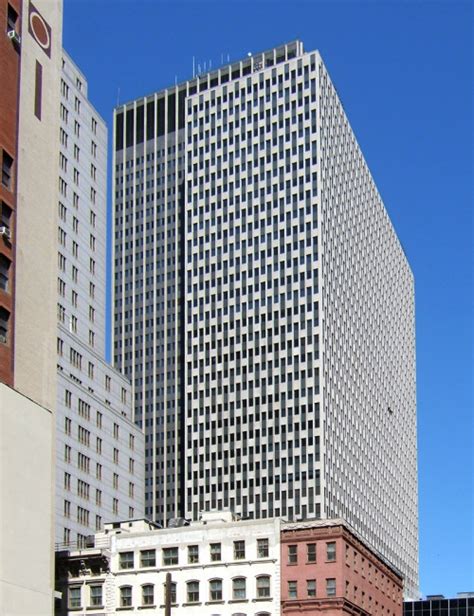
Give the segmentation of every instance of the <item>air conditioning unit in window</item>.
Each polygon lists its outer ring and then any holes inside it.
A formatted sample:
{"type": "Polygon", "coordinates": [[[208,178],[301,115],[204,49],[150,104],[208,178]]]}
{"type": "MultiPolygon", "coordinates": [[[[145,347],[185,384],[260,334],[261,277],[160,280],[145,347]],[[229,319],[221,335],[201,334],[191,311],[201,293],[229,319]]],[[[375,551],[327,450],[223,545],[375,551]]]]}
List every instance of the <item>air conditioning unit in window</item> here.
{"type": "Polygon", "coordinates": [[[6,335],[2,334],[0,334],[0,343],[5,343],[7,342],[7,338],[6,335]]]}
{"type": "Polygon", "coordinates": [[[5,226],[1,226],[0,229],[0,235],[9,240],[11,239],[11,233],[9,228],[5,226]]]}
{"type": "Polygon", "coordinates": [[[7,34],[8,38],[14,42],[14,43],[19,44],[21,43],[21,38],[19,34],[13,29],[12,29],[7,32],[7,34]]]}

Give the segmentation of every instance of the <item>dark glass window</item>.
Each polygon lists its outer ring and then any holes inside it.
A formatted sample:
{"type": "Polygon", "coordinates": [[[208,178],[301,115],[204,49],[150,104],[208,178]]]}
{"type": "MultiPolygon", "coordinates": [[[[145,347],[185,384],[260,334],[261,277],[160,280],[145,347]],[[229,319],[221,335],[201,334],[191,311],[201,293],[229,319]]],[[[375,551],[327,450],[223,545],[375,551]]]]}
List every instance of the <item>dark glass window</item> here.
{"type": "Polygon", "coordinates": [[[144,138],[144,105],[138,107],[136,111],[136,116],[135,120],[136,122],[136,143],[138,144],[143,142],[144,138]]]}
{"type": "Polygon", "coordinates": [[[168,95],[168,110],[167,114],[168,120],[168,132],[174,132],[176,128],[176,96],[174,93],[168,95]]]}
{"type": "Polygon", "coordinates": [[[116,148],[115,146],[116,151],[122,150],[123,148],[123,120],[124,114],[120,113],[116,115],[116,128],[115,132],[116,138],[116,148]]]}
{"type": "Polygon", "coordinates": [[[126,147],[129,147],[133,145],[133,134],[134,130],[133,113],[133,109],[131,109],[126,112],[126,147]]]}

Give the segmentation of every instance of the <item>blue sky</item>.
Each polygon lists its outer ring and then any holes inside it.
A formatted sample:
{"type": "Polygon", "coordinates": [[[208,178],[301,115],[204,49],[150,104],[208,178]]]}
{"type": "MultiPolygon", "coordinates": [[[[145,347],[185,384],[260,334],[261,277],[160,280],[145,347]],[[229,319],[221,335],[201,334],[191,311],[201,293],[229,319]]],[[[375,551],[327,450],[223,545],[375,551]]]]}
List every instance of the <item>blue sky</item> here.
{"type": "Polygon", "coordinates": [[[415,274],[416,286],[417,367],[419,450],[420,576],[422,593],[453,596],[460,591],[474,590],[473,489],[473,249],[473,4],[469,2],[388,1],[380,2],[257,1],[64,0],[64,46],[89,79],[89,98],[110,125],[114,105],[152,92],[192,76],[192,58],[215,67],[229,54],[231,61],[295,38],[303,40],[306,50],[320,50],[415,274]]]}

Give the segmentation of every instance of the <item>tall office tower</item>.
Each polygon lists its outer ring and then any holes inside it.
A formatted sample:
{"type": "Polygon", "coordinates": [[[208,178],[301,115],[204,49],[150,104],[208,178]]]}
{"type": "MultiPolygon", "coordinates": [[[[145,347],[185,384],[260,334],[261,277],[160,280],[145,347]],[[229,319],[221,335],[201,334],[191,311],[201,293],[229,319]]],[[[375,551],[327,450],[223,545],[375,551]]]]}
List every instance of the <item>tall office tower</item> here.
{"type": "Polygon", "coordinates": [[[104,522],[144,515],[144,435],[132,420],[130,382],[105,361],[106,229],[107,130],[105,123],[88,100],[87,81],[69,57],[63,52],[61,80],[58,223],[58,297],[57,368],[58,372],[56,438],[57,455],[56,482],[56,543],[62,546],[84,545],[88,536],[101,529],[104,522]]]}
{"type": "Polygon", "coordinates": [[[305,54],[299,41],[255,55],[115,109],[115,221],[114,353],[117,366],[130,376],[135,387],[135,416],[146,432],[146,512],[162,522],[179,510],[196,519],[199,510],[228,506],[247,517],[326,518],[341,517],[406,575],[406,594],[415,595],[418,587],[416,418],[413,277],[402,249],[318,51],[305,54]]]}
{"type": "Polygon", "coordinates": [[[56,252],[54,242],[56,231],[55,210],[50,206],[56,201],[60,56],[62,44],[62,3],[43,0],[0,0],[0,392],[0,614],[51,616],[53,609],[54,575],[53,535],[54,531],[54,433],[56,389],[55,374],[55,313],[56,252]],[[24,558],[29,549],[33,556],[24,558]]]}

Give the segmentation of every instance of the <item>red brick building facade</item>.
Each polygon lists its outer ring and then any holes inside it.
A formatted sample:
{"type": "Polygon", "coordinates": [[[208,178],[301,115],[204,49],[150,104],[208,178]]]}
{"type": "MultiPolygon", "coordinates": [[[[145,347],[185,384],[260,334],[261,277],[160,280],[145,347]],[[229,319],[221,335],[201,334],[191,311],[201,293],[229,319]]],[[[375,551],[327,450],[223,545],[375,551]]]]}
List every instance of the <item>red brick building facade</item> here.
{"type": "Polygon", "coordinates": [[[20,60],[20,36],[21,0],[0,0],[0,115],[0,163],[1,167],[0,188],[0,382],[13,386],[14,328],[14,281],[15,263],[14,224],[17,201],[16,194],[16,173],[18,153],[18,119],[20,60]]]}
{"type": "Polygon", "coordinates": [[[283,524],[281,538],[281,592],[282,614],[286,616],[307,615],[341,616],[346,614],[361,616],[401,616],[403,607],[403,579],[400,573],[383,560],[360,540],[342,520],[321,520],[283,524]]]}

